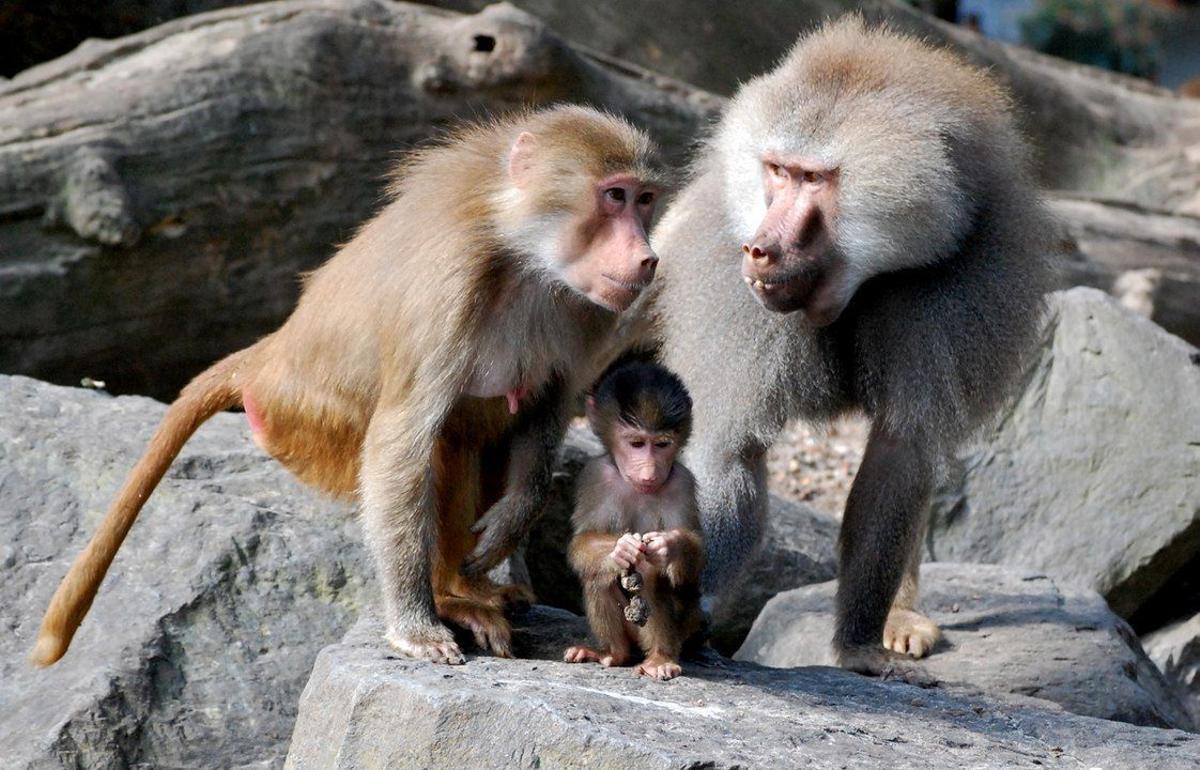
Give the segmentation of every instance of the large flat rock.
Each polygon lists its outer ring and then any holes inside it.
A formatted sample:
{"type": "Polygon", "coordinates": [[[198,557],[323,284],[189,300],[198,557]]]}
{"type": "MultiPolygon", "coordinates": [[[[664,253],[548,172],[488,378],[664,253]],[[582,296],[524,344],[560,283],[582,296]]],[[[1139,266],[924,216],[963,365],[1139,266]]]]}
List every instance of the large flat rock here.
{"type": "Polygon", "coordinates": [[[684,676],[666,684],[635,678],[629,670],[559,663],[562,647],[583,633],[582,620],[562,611],[537,608],[517,628],[518,647],[536,659],[504,660],[472,656],[464,666],[452,668],[398,659],[380,639],[381,625],[374,617],[363,617],[342,642],[321,652],[303,697],[286,766],[296,770],[375,767],[400,768],[832,768],[1153,767],[1157,770],[1182,770],[1200,765],[1200,737],[1179,731],[1137,727],[1020,704],[870,679],[829,667],[781,670],[733,661],[718,668],[685,662],[684,676]]]}
{"type": "Polygon", "coordinates": [[[1134,628],[1154,627],[1151,619],[1140,623],[1134,616],[1159,597],[1177,616],[1200,597],[1172,588],[1194,570],[1200,557],[1200,354],[1197,349],[1120,306],[1099,291],[1081,288],[1052,294],[1044,348],[1028,374],[1028,386],[981,441],[962,452],[949,489],[936,508],[929,541],[932,559],[1025,565],[1100,592],[1119,615],[1135,619],[1134,628]]]}
{"type": "Polygon", "coordinates": [[[370,590],[370,572],[350,510],[310,494],[254,446],[241,415],[220,414],[197,433],[144,509],[64,660],[45,670],[32,668],[26,657],[51,594],[94,529],[165,408],[146,398],[119,397],[0,375],[0,629],[0,764],[5,768],[208,767],[279,766],[291,732],[299,696],[320,648],[342,637],[370,590]]]}
{"type": "MultiPolygon", "coordinates": [[[[920,605],[942,628],[946,639],[923,664],[950,692],[980,690],[996,696],[1021,695],[1052,702],[1074,713],[1142,725],[1195,729],[1194,723],[1178,691],[1151,662],[1126,623],[1114,615],[1094,591],[1059,585],[1044,574],[991,565],[924,564],[920,605]]],[[[832,664],[830,644],[833,634],[834,581],[782,593],[768,603],[735,658],[774,667],[832,664]]]]}

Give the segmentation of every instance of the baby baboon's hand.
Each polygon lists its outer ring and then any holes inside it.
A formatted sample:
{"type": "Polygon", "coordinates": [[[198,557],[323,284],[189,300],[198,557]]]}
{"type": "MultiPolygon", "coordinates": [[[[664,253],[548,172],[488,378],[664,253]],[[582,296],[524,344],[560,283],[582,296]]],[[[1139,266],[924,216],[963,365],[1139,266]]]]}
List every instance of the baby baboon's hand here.
{"type": "Polygon", "coordinates": [[[635,533],[626,533],[619,538],[609,557],[622,569],[629,569],[635,567],[642,561],[646,547],[643,542],[642,536],[635,533]]]}
{"type": "Polygon", "coordinates": [[[646,533],[643,537],[646,548],[646,555],[650,562],[659,567],[665,567],[677,558],[679,554],[681,537],[677,529],[671,531],[646,533]]]}

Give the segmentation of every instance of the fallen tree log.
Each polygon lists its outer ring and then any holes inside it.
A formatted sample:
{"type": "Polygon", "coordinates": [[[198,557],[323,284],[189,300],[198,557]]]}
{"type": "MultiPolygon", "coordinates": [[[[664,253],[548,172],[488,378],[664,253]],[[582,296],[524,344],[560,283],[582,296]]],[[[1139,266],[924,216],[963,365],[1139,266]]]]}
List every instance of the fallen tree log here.
{"type": "Polygon", "coordinates": [[[673,161],[681,163],[700,125],[719,108],[720,99],[663,77],[578,53],[550,33],[538,20],[504,3],[470,17],[425,6],[369,0],[290,0],[189,16],[116,41],[89,41],[67,56],[24,72],[0,89],[0,370],[75,385],[85,376],[105,381],[110,390],[170,398],[196,371],[275,327],[292,308],[299,290],[298,274],[319,264],[376,209],[388,167],[398,153],[464,119],[565,100],[585,101],[627,116],[654,134],[673,161]]]}

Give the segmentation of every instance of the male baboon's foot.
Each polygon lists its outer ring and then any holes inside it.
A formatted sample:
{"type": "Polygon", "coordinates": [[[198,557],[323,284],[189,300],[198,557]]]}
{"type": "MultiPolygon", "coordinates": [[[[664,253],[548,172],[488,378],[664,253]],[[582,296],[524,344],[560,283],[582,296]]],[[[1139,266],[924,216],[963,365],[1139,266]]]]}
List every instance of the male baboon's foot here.
{"type": "Polygon", "coordinates": [[[937,680],[920,665],[915,663],[906,655],[899,654],[877,645],[860,645],[835,649],[836,658],[839,666],[848,670],[886,680],[898,680],[922,687],[931,687],[937,685],[937,680]]]}
{"type": "Polygon", "coordinates": [[[895,652],[909,655],[915,658],[921,658],[929,654],[941,638],[941,632],[938,626],[926,616],[914,610],[900,609],[892,609],[888,615],[883,634],[883,646],[895,652]]]}
{"type": "Polygon", "coordinates": [[[507,658],[512,657],[511,627],[503,615],[502,611],[488,604],[465,598],[435,596],[438,615],[445,621],[465,629],[471,633],[476,644],[482,650],[489,651],[496,656],[507,658]]]}
{"type": "Polygon", "coordinates": [[[636,674],[660,681],[666,681],[679,676],[682,670],[678,662],[662,654],[653,653],[634,669],[636,674]]]}
{"type": "Polygon", "coordinates": [[[450,630],[444,626],[439,625],[428,628],[414,630],[390,627],[385,634],[386,641],[400,653],[410,658],[454,665],[463,664],[465,659],[450,630]]]}

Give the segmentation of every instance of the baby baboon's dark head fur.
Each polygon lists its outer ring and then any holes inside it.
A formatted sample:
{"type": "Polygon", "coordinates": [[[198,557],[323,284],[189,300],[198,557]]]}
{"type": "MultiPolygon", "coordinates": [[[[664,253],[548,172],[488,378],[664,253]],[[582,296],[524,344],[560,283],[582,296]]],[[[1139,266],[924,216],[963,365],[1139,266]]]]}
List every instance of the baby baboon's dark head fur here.
{"type": "Polygon", "coordinates": [[[593,430],[607,443],[609,430],[618,422],[653,433],[674,433],[678,446],[683,447],[690,435],[692,423],[692,400],[680,378],[660,364],[638,357],[625,357],[614,363],[601,375],[590,394],[589,417],[593,430]]]}

